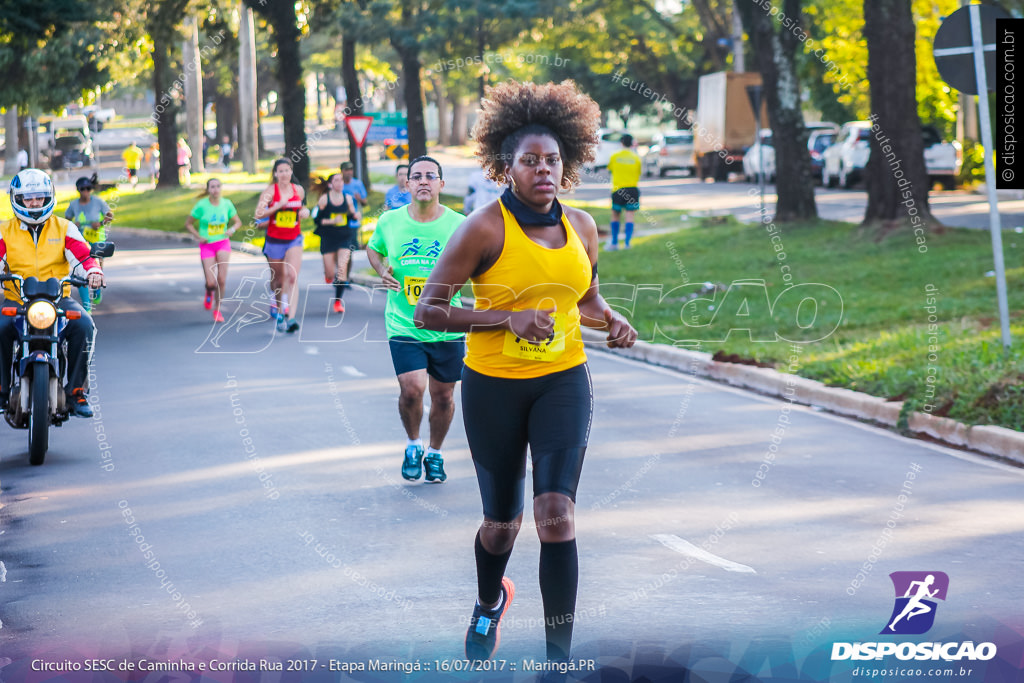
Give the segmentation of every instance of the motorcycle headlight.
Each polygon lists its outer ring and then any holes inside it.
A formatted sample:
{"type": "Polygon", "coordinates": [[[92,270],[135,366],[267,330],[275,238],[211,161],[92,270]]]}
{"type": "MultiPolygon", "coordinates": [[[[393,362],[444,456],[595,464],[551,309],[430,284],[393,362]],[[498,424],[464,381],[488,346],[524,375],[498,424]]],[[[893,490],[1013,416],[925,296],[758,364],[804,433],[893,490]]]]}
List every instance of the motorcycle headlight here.
{"type": "Polygon", "coordinates": [[[45,301],[36,301],[29,306],[27,312],[27,318],[30,325],[35,328],[40,329],[44,329],[50,327],[55,321],[57,316],[56,309],[52,303],[45,301]]]}

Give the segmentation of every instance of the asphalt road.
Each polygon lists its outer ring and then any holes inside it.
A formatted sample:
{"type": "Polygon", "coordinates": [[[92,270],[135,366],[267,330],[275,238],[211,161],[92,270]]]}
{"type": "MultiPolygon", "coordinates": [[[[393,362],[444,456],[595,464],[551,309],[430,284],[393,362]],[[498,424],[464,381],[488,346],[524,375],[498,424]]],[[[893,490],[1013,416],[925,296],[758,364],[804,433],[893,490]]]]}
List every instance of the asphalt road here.
{"type": "MultiPolygon", "coordinates": [[[[349,294],[344,317],[331,313],[316,254],[303,262],[300,334],[275,334],[260,299],[266,270],[260,258],[233,254],[225,325],[214,328],[201,304],[202,287],[196,249],[179,243],[116,237],[120,250],[108,263],[109,286],[96,318],[99,332],[92,397],[97,415],[53,430],[46,465],[28,466],[26,433],[0,425],[0,679],[43,680],[32,667],[91,657],[170,662],[317,660],[315,673],[209,674],[210,680],[348,680],[330,668],[345,661],[418,663],[428,670],[407,680],[470,679],[438,670],[459,657],[476,586],[471,547],[481,508],[459,412],[445,448],[449,480],[443,484],[405,483],[398,474],[404,441],[396,410],[397,387],[383,333],[383,297],[364,289],[349,294]]],[[[620,672],[603,680],[636,680],[640,673],[692,671],[690,680],[726,680],[737,667],[768,681],[818,675],[817,680],[851,680],[853,662],[828,662],[833,642],[878,640],[894,605],[890,571],[942,571],[951,583],[927,640],[992,640],[1001,648],[999,657],[958,680],[986,680],[1024,644],[1024,584],[1014,579],[1024,563],[1024,476],[1015,469],[786,403],[624,360],[595,349],[591,355],[597,410],[576,508],[581,566],[574,656],[620,672]]],[[[538,541],[528,519],[506,573],[518,584],[499,650],[506,671],[487,680],[528,680],[530,664],[543,656],[542,611],[537,577],[538,541]]],[[[377,673],[358,680],[398,680],[398,675],[377,673]]]]}

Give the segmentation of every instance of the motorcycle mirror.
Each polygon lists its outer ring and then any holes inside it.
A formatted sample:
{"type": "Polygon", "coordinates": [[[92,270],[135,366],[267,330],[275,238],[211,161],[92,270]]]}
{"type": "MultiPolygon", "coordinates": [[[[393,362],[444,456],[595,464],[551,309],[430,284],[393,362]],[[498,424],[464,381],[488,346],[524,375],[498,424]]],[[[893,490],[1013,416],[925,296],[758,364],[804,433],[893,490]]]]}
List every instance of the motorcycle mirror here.
{"type": "Polygon", "coordinates": [[[115,244],[112,242],[97,242],[92,245],[90,252],[90,256],[107,258],[113,255],[115,251],[115,244]]]}

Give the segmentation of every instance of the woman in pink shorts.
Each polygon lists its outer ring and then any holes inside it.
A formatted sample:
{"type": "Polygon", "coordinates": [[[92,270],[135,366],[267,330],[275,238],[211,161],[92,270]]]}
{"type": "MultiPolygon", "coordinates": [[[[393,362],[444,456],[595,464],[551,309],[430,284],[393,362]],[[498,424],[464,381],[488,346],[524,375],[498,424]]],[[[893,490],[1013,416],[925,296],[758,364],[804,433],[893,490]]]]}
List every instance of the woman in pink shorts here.
{"type": "Polygon", "coordinates": [[[207,310],[213,309],[213,317],[216,322],[224,322],[224,318],[220,310],[220,301],[226,284],[227,268],[230,257],[230,236],[242,225],[236,209],[229,199],[222,197],[222,185],[220,180],[211,178],[207,182],[205,190],[186,221],[186,230],[199,240],[200,254],[206,285],[204,304],[207,310]]]}

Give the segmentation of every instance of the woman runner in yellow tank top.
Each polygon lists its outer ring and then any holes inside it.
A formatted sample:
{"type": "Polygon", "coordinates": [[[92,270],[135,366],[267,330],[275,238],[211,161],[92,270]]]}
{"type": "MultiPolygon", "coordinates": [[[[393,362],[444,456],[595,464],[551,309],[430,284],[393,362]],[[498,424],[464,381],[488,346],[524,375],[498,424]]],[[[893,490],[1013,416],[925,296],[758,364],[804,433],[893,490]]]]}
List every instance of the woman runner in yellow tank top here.
{"type": "Polygon", "coordinates": [[[588,439],[592,412],[592,390],[579,325],[608,330],[608,346],[629,348],[636,340],[636,330],[599,295],[597,274],[598,236],[595,220],[584,211],[560,205],[556,192],[578,183],[581,164],[592,158],[600,108],[571,82],[541,85],[509,82],[490,89],[473,133],[486,174],[509,188],[501,198],[475,211],[455,232],[424,287],[415,315],[417,323],[429,329],[468,333],[466,364],[462,378],[463,416],[483,503],[484,519],[474,542],[479,593],[466,636],[466,658],[479,661],[493,657],[500,640],[499,624],[514,596],[514,584],[503,575],[522,521],[527,447],[533,462],[534,515],[541,544],[539,580],[544,608],[547,658],[558,661],[569,657],[578,581],[578,558],[575,539],[574,501],[588,439]],[[449,306],[452,295],[469,279],[473,284],[475,307],[471,310],[449,306]]]}

